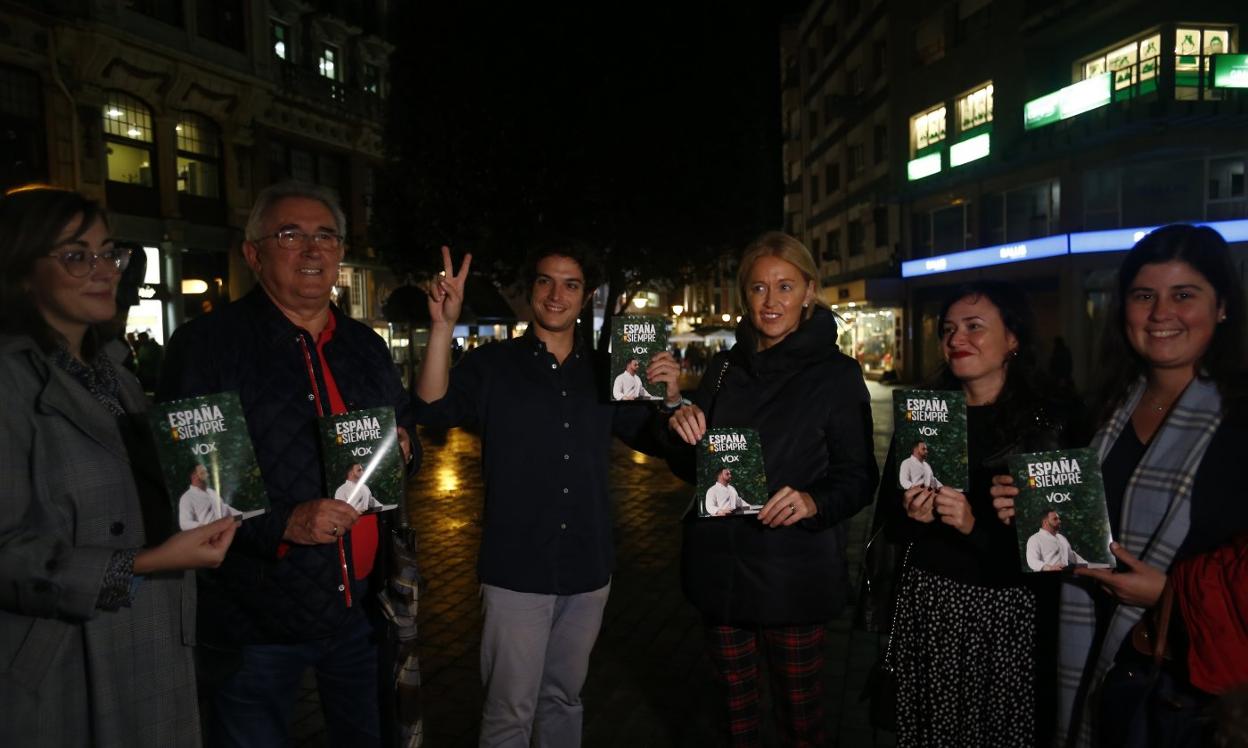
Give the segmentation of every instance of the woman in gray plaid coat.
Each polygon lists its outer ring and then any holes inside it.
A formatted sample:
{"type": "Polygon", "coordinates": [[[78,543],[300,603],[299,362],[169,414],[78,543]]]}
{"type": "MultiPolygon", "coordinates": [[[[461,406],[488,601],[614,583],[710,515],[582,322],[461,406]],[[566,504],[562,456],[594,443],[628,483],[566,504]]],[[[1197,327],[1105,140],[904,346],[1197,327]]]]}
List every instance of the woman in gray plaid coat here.
{"type": "Polygon", "coordinates": [[[162,487],[141,415],[146,403],[137,382],[105,354],[99,327],[114,320],[116,287],[130,252],[114,246],[99,206],[75,193],[40,187],[0,198],[0,388],[6,400],[0,415],[0,599],[0,746],[194,746],[200,743],[192,649],[194,633],[194,583],[185,570],[218,565],[233,537],[235,523],[231,518],[173,535],[171,506],[162,487]]]}

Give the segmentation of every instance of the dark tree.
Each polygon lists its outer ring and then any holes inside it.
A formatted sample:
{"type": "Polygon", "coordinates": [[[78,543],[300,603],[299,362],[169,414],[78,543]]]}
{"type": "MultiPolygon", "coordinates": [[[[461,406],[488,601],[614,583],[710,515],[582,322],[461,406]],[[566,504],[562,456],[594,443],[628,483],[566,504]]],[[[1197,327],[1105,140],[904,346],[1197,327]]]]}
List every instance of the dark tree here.
{"type": "Polygon", "coordinates": [[[496,281],[511,283],[517,264],[538,238],[551,232],[577,239],[602,252],[612,299],[629,298],[644,285],[679,284],[707,270],[717,256],[739,249],[754,235],[779,224],[781,192],[777,18],[762,2],[751,8],[705,2],[649,5],[586,3],[555,11],[526,4],[469,3],[423,3],[407,9],[394,61],[389,140],[392,158],[379,188],[375,243],[396,271],[421,276],[440,267],[438,249],[443,243],[474,254],[474,269],[496,281]]]}

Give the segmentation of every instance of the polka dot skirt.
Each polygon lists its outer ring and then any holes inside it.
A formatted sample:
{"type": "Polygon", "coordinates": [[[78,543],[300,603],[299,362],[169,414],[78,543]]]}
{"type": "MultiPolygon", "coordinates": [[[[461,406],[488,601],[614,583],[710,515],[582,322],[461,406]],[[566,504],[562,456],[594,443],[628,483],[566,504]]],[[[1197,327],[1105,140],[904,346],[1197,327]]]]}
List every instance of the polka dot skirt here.
{"type": "Polygon", "coordinates": [[[892,646],[898,681],[898,747],[1002,748],[1034,745],[1035,714],[1033,650],[1035,633],[1036,604],[1033,593],[1021,587],[995,588],[966,585],[912,567],[907,570],[899,600],[892,646]]]}

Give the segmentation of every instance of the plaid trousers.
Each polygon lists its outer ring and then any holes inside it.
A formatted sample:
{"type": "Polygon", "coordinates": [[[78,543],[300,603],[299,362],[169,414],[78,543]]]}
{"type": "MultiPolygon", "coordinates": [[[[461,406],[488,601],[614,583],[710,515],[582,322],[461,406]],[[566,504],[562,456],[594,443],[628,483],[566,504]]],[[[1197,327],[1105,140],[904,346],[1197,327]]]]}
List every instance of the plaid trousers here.
{"type": "Polygon", "coordinates": [[[759,655],[760,643],[767,659],[777,723],[785,746],[806,747],[823,746],[826,740],[822,696],[823,647],[825,631],[822,624],[799,626],[768,627],[746,629],[729,626],[713,626],[708,629],[709,653],[716,672],[717,680],[725,697],[728,743],[735,748],[744,748],[761,745],[761,723],[759,677],[759,655]]]}

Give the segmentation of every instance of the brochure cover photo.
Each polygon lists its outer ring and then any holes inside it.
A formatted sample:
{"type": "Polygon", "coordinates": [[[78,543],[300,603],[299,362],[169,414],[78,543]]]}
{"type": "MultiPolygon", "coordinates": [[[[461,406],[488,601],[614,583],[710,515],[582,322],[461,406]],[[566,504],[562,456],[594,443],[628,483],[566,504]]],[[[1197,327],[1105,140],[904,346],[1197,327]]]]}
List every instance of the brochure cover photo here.
{"type": "Polygon", "coordinates": [[[896,480],[903,490],[919,485],[935,489],[945,485],[963,491],[968,482],[967,432],[965,395],[960,391],[916,390],[900,389],[894,391],[894,447],[898,465],[897,475],[884,478],[896,480]]]}
{"type": "Polygon", "coordinates": [[[662,400],[666,397],[666,385],[661,382],[648,383],[645,379],[645,371],[653,355],[667,350],[667,330],[665,320],[659,317],[626,315],[614,317],[612,323],[610,376],[611,380],[611,401],[662,400]]]}
{"type": "Polygon", "coordinates": [[[697,448],[696,458],[697,478],[693,500],[699,517],[719,517],[758,513],[769,498],[764,470],[760,438],[755,429],[713,428],[707,431],[697,448]]]}
{"type": "Polygon", "coordinates": [[[1083,448],[1009,456],[1009,468],[1019,492],[1015,502],[1015,518],[1021,567],[1024,572],[1059,571],[1068,567],[1085,566],[1096,568],[1111,568],[1116,561],[1110,550],[1111,532],[1099,460],[1095,449],[1083,448]]]}
{"type": "Polygon", "coordinates": [[[172,500],[180,529],[188,529],[231,515],[246,518],[264,513],[270,507],[238,394],[231,391],[154,405],[148,412],[149,425],[154,435],[162,474],[172,500]]]}
{"type": "Polygon", "coordinates": [[[326,482],[332,498],[345,501],[362,514],[393,509],[400,503],[404,486],[404,462],[398,438],[394,409],[382,407],[319,418],[322,449],[322,459],[326,482]]]}

